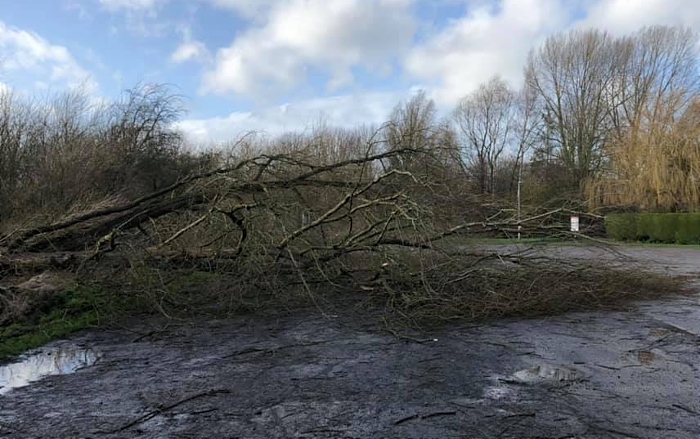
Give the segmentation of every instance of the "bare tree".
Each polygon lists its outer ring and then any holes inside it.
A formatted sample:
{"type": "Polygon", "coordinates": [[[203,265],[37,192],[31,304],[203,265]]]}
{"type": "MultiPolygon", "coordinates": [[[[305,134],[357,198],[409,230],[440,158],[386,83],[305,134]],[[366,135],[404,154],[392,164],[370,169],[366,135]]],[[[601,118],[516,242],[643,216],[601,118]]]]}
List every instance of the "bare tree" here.
{"type": "Polygon", "coordinates": [[[110,178],[111,186],[110,190],[127,187],[139,190],[156,190],[171,183],[177,176],[162,172],[169,168],[174,170],[172,159],[176,157],[182,146],[182,136],[171,127],[184,112],[182,98],[165,85],[151,84],[143,84],[126,91],[122,100],[112,106],[113,115],[104,141],[109,144],[114,152],[110,178]]]}
{"type": "Polygon", "coordinates": [[[698,49],[697,45],[698,33],[688,28],[663,26],[645,27],[630,36],[619,39],[616,43],[617,60],[620,65],[616,71],[618,75],[612,85],[610,108],[617,138],[623,137],[628,131],[666,119],[671,120],[689,105],[700,89],[700,77],[698,73],[698,49]]]}
{"type": "Polygon", "coordinates": [[[524,167],[526,155],[528,155],[542,137],[542,124],[543,120],[539,111],[537,97],[531,88],[523,87],[517,95],[515,130],[514,134],[517,147],[515,162],[511,172],[510,185],[511,191],[516,183],[519,186],[522,182],[522,172],[524,167]]]}
{"type": "MultiPolygon", "coordinates": [[[[385,126],[385,134],[387,146],[390,150],[419,151],[426,152],[432,142],[430,139],[433,134],[436,118],[436,110],[434,102],[428,98],[424,91],[419,91],[407,102],[398,104],[391,113],[389,121],[385,126]]],[[[421,166],[421,161],[426,157],[422,154],[404,154],[400,156],[392,156],[391,167],[397,169],[411,169],[417,166],[421,166]]]]}
{"type": "Polygon", "coordinates": [[[99,176],[103,158],[100,154],[100,145],[95,140],[104,128],[106,106],[92,103],[88,94],[83,87],[67,90],[52,97],[36,113],[32,122],[34,126],[32,139],[25,146],[34,158],[30,166],[34,171],[36,180],[33,190],[28,190],[33,198],[32,204],[42,209],[65,209],[92,193],[95,181],[99,176]]]}
{"type": "Polygon", "coordinates": [[[33,115],[33,109],[31,103],[22,101],[15,93],[9,90],[5,90],[0,93],[0,219],[10,215],[15,204],[13,198],[21,187],[22,181],[26,179],[28,170],[25,165],[27,157],[25,147],[25,141],[31,130],[31,119],[33,115]]]}
{"type": "Polygon", "coordinates": [[[610,128],[608,95],[618,76],[615,72],[619,67],[616,61],[614,40],[608,33],[597,30],[575,30],[565,34],[559,34],[548,38],[542,47],[530,53],[525,69],[526,83],[539,98],[547,126],[545,144],[552,146],[558,159],[570,174],[570,183],[576,188],[589,177],[596,174],[603,164],[604,147],[610,128]]]}
{"type": "Polygon", "coordinates": [[[496,190],[496,177],[499,161],[507,148],[515,138],[517,131],[520,127],[516,127],[517,107],[517,95],[501,77],[494,77],[487,83],[482,85],[474,92],[462,99],[454,113],[454,117],[460,132],[462,139],[463,156],[477,181],[480,192],[486,194],[493,194],[496,190]]]}

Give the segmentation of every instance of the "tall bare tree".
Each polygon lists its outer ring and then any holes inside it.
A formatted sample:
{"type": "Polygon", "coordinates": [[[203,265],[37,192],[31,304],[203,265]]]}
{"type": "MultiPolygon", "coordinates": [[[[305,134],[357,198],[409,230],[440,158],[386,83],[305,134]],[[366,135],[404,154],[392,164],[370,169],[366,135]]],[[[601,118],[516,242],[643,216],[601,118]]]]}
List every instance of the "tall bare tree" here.
{"type": "Polygon", "coordinates": [[[530,87],[524,87],[517,93],[516,100],[515,141],[517,147],[515,161],[511,171],[510,186],[511,192],[515,184],[520,185],[526,157],[537,144],[542,137],[543,130],[541,113],[539,112],[537,96],[530,87]]]}
{"type": "Polygon", "coordinates": [[[621,38],[615,43],[619,66],[616,70],[618,76],[612,86],[610,107],[616,135],[622,138],[628,131],[665,120],[673,119],[689,105],[700,89],[700,76],[698,72],[698,33],[689,28],[664,26],[645,27],[630,36],[621,38]]]}
{"type": "Polygon", "coordinates": [[[392,150],[416,151],[414,154],[408,153],[393,157],[390,166],[395,169],[410,170],[427,166],[426,159],[432,145],[432,139],[436,125],[436,116],[437,112],[434,102],[421,90],[408,100],[395,106],[384,129],[387,147],[392,150]]]}
{"type": "Polygon", "coordinates": [[[454,113],[454,117],[462,139],[463,157],[467,164],[466,168],[470,170],[477,182],[480,193],[491,194],[496,193],[496,178],[499,161],[502,157],[508,145],[514,140],[519,128],[516,123],[517,115],[517,95],[501,77],[496,76],[462,99],[454,113]]]}
{"type": "Polygon", "coordinates": [[[557,158],[570,174],[570,182],[574,188],[597,172],[603,164],[605,142],[609,133],[610,125],[609,93],[618,76],[615,72],[619,67],[616,57],[614,40],[608,33],[597,30],[574,30],[564,34],[559,34],[549,37],[540,49],[530,52],[525,71],[526,84],[539,98],[547,126],[545,144],[552,146],[557,158]]]}

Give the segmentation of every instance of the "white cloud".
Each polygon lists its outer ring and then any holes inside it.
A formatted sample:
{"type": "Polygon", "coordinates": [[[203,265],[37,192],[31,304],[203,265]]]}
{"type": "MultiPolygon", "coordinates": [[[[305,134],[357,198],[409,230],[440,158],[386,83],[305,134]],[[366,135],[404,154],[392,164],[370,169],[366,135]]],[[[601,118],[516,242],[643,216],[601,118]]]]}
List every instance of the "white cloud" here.
{"type": "Polygon", "coordinates": [[[191,25],[188,23],[179,26],[178,31],[182,36],[182,42],[171,55],[171,60],[173,63],[180,64],[185,62],[192,61],[203,63],[207,63],[211,61],[211,54],[204,43],[193,38],[191,25]]]}
{"type": "Polygon", "coordinates": [[[425,43],[413,48],[405,60],[406,73],[434,85],[431,95],[440,103],[448,106],[497,73],[516,86],[520,86],[523,77],[522,71],[528,52],[540,45],[547,36],[574,28],[585,28],[594,27],[607,30],[617,35],[633,32],[646,25],[685,25],[696,29],[700,28],[700,10],[697,6],[697,0],[599,0],[595,1],[543,0],[504,0],[497,2],[474,0],[466,16],[455,20],[445,28],[433,34],[425,43]]]}
{"type": "MultiPolygon", "coordinates": [[[[331,76],[330,85],[336,87],[347,85],[352,81],[351,68],[362,67],[371,70],[386,70],[393,60],[410,47],[415,30],[415,19],[411,12],[410,0],[342,0],[328,1],[306,0],[287,0],[274,3],[264,24],[253,27],[236,38],[231,45],[218,51],[215,66],[205,73],[201,91],[205,93],[226,94],[233,92],[257,98],[273,96],[277,93],[288,91],[308,78],[310,71],[320,71],[331,76]]],[[[248,2],[219,0],[245,9],[248,2]]]]}
{"type": "Polygon", "coordinates": [[[179,123],[177,127],[184,131],[190,140],[198,144],[227,141],[251,131],[263,132],[272,136],[291,131],[303,131],[321,120],[332,126],[351,128],[360,125],[378,124],[386,120],[393,107],[403,98],[409,95],[410,91],[404,92],[379,92],[356,95],[346,95],[308,100],[264,109],[259,111],[235,112],[227,116],[207,119],[187,119],[179,123]]]}
{"type": "MultiPolygon", "coordinates": [[[[274,134],[284,131],[303,129],[324,114],[329,123],[343,126],[383,121],[391,108],[404,96],[400,93],[377,93],[310,100],[284,106],[271,107],[279,96],[298,88],[330,93],[349,86],[359,86],[357,70],[367,69],[372,75],[425,83],[428,94],[444,109],[494,75],[499,74],[517,87],[522,81],[522,70],[529,51],[551,34],[577,27],[599,27],[617,34],[634,31],[645,25],[664,24],[681,24],[700,29],[700,9],[693,0],[435,0],[435,4],[450,2],[467,4],[465,16],[448,17],[447,25],[438,25],[426,17],[417,17],[414,6],[419,0],[198,0],[212,6],[230,11],[247,20],[246,27],[231,31],[231,43],[211,54],[203,40],[192,38],[190,29],[180,30],[180,44],[170,56],[173,63],[199,62],[207,66],[202,78],[200,92],[218,95],[243,95],[269,105],[266,110],[234,113],[214,119],[188,119],[179,124],[196,140],[203,142],[229,139],[244,131],[261,130],[274,134]],[[422,29],[420,43],[413,42],[418,29],[422,29]],[[392,71],[397,61],[402,64],[403,72],[392,71]],[[317,76],[324,77],[325,84],[317,84],[317,76]]],[[[108,11],[123,13],[153,33],[157,10],[171,0],[92,0],[108,11]]],[[[68,75],[69,71],[56,68],[56,75],[68,75]]],[[[31,64],[32,55],[25,60],[15,60],[31,64]]],[[[62,57],[56,49],[53,60],[62,57]]],[[[163,32],[174,30],[169,23],[163,32]]]]}
{"type": "Polygon", "coordinates": [[[73,11],[77,12],[79,19],[86,20],[91,19],[91,14],[86,4],[80,0],[64,0],[64,8],[69,11],[73,11]]]}
{"type": "Polygon", "coordinates": [[[570,13],[562,1],[552,0],[503,0],[500,5],[488,4],[473,7],[467,15],[455,21],[424,43],[413,49],[406,59],[405,68],[408,73],[435,85],[434,96],[437,101],[446,104],[453,103],[495,74],[499,74],[515,85],[521,82],[523,65],[531,48],[549,34],[562,29],[570,22],[570,13]]]}
{"type": "Polygon", "coordinates": [[[643,26],[656,25],[681,25],[696,28],[700,27],[700,10],[697,6],[697,0],[647,0],[643,1],[631,0],[600,0],[596,2],[591,2],[587,11],[586,18],[577,24],[581,27],[595,27],[609,31],[616,35],[634,32],[643,26]]]}
{"type": "MultiPolygon", "coordinates": [[[[254,97],[273,97],[281,91],[308,84],[310,69],[323,69],[332,76],[326,84],[326,92],[354,83],[352,67],[368,67],[378,74],[389,65],[388,60],[399,58],[403,61],[404,79],[424,81],[429,96],[434,98],[442,112],[450,107],[460,98],[497,73],[516,86],[522,83],[524,63],[530,50],[537,47],[550,35],[577,27],[598,27],[617,34],[632,32],[645,25],[678,24],[700,28],[700,8],[695,7],[696,0],[470,0],[467,14],[450,20],[443,28],[435,28],[424,19],[421,25],[431,33],[417,45],[411,47],[420,17],[413,17],[410,0],[207,0],[210,4],[231,10],[246,18],[253,19],[252,27],[238,36],[230,45],[217,51],[215,66],[204,75],[202,91],[216,94],[238,93],[254,97]]],[[[261,130],[274,134],[289,130],[305,129],[323,114],[330,125],[351,126],[360,123],[376,123],[385,120],[390,110],[403,96],[399,93],[370,93],[366,95],[310,100],[291,105],[270,108],[260,112],[237,112],[225,117],[184,121],[180,126],[200,142],[226,140],[248,130],[261,130]]],[[[195,48],[182,48],[182,58],[195,57],[195,48]]]]}
{"type": "Polygon", "coordinates": [[[58,45],[53,45],[40,36],[34,33],[10,27],[0,21],[0,68],[11,75],[20,74],[24,76],[33,74],[42,82],[56,85],[73,87],[80,86],[84,87],[86,91],[95,92],[98,85],[90,78],[91,74],[77,62],[66,47],[58,45]]]}
{"type": "Polygon", "coordinates": [[[186,41],[176,48],[176,49],[171,56],[171,61],[178,64],[190,61],[205,62],[210,59],[210,55],[205,45],[199,41],[186,41]]]}

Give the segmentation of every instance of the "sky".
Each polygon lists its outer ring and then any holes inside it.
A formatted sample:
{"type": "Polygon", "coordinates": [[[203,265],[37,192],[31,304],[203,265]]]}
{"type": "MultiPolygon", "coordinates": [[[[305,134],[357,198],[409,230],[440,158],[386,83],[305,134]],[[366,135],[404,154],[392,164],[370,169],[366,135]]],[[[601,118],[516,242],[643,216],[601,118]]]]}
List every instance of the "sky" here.
{"type": "Polygon", "coordinates": [[[227,0],[5,0],[0,11],[0,86],[39,96],[79,86],[97,100],[112,99],[139,82],[169,84],[185,98],[187,114],[178,125],[194,143],[224,142],[252,130],[272,135],[291,130],[303,130],[321,121],[331,125],[348,127],[385,121],[393,107],[419,89],[425,90],[445,115],[461,98],[494,75],[500,75],[516,88],[522,83],[522,70],[529,51],[553,34],[575,28],[597,27],[620,35],[649,24],[685,25],[700,30],[700,2],[692,0],[227,0]]]}

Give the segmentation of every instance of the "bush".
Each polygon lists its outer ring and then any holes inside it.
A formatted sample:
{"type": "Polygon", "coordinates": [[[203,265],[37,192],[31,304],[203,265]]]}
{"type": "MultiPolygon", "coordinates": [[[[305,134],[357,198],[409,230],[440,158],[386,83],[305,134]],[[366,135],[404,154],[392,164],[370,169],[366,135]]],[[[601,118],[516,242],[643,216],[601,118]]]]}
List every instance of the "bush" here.
{"type": "Polygon", "coordinates": [[[675,241],[680,244],[700,244],[700,238],[699,234],[700,228],[700,214],[686,214],[679,217],[678,227],[675,234],[675,241]]]}
{"type": "Polygon", "coordinates": [[[645,241],[657,243],[700,244],[700,213],[626,213],[622,214],[610,214],[605,217],[606,234],[610,238],[621,241],[645,241]]]}
{"type": "Polygon", "coordinates": [[[652,242],[665,243],[676,243],[676,231],[678,230],[679,218],[682,214],[670,213],[668,214],[654,214],[652,217],[652,226],[648,231],[652,242]]]}
{"type": "Polygon", "coordinates": [[[44,102],[38,102],[9,91],[0,91],[0,223],[26,226],[30,221],[51,222],[74,210],[115,197],[133,199],[168,186],[189,172],[183,136],[173,126],[184,113],[183,100],[166,86],[145,84],[126,91],[120,99],[103,105],[92,105],[89,95],[78,89],[50,97],[44,102]]]}
{"type": "Polygon", "coordinates": [[[610,238],[621,241],[628,241],[637,240],[637,214],[626,213],[624,214],[615,214],[607,215],[604,221],[605,225],[606,235],[610,238]]]}

